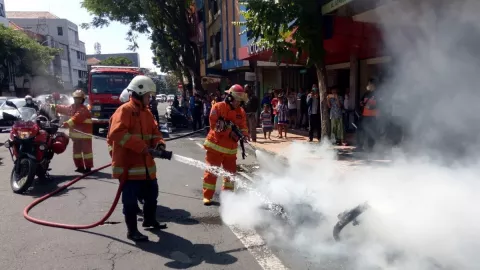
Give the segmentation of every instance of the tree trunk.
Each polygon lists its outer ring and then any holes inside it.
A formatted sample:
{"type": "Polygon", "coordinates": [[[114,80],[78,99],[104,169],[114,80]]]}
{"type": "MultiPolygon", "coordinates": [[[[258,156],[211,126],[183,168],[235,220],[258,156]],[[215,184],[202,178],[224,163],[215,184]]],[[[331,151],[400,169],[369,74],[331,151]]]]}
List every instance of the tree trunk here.
{"type": "Polygon", "coordinates": [[[321,125],[321,140],[328,139],[330,134],[330,126],[329,111],[327,103],[327,97],[328,93],[327,84],[327,78],[325,65],[322,60],[322,62],[315,64],[318,82],[319,90],[320,105],[321,125]]]}
{"type": "Polygon", "coordinates": [[[193,82],[195,86],[195,90],[197,90],[197,93],[202,95],[204,94],[204,90],[202,84],[201,76],[194,74],[193,77],[193,82]]]}

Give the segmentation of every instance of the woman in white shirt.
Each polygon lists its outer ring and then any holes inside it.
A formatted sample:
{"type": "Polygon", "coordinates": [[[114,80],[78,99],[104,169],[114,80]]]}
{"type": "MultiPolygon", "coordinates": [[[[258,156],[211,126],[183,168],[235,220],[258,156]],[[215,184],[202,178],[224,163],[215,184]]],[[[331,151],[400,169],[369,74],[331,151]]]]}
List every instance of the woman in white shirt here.
{"type": "Polygon", "coordinates": [[[297,124],[297,106],[296,101],[297,103],[297,98],[296,94],[292,89],[288,89],[287,92],[288,108],[289,116],[289,120],[290,128],[295,128],[297,124]]]}

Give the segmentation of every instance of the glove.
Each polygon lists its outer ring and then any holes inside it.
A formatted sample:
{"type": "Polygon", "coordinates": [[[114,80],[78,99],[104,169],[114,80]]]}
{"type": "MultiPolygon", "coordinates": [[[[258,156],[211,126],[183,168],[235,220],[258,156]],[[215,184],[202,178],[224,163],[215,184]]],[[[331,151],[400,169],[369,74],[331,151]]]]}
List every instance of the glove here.
{"type": "Polygon", "coordinates": [[[215,130],[217,132],[222,132],[226,130],[227,128],[227,123],[222,119],[218,119],[216,123],[215,130]]]}
{"type": "Polygon", "coordinates": [[[161,151],[165,151],[166,149],[166,145],[163,143],[158,143],[156,147],[155,146],[155,150],[161,151]]]}

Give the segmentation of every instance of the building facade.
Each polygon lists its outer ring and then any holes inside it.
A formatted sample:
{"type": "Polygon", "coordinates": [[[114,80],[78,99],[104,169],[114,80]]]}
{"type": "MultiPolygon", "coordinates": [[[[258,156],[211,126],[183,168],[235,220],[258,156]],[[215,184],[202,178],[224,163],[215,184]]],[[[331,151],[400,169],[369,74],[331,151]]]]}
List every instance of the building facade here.
{"type": "Polygon", "coordinates": [[[0,24],[6,27],[8,27],[9,23],[7,17],[6,19],[6,14],[4,0],[0,0],[0,24]]]}
{"type": "Polygon", "coordinates": [[[60,18],[48,12],[22,12],[10,11],[6,13],[8,19],[17,25],[24,29],[44,36],[47,38],[43,45],[51,47],[62,49],[58,60],[54,61],[52,73],[62,79],[65,90],[70,90],[82,83],[86,81],[87,75],[87,69],[85,49],[85,43],[79,40],[78,30],[78,26],[66,19],[60,18]]]}

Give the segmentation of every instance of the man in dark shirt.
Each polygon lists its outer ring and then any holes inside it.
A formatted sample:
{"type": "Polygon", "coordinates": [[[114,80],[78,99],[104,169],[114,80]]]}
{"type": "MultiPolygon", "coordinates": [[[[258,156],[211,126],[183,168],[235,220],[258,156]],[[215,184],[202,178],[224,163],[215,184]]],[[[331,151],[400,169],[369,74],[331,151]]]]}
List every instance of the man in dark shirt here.
{"type": "Polygon", "coordinates": [[[157,103],[156,98],[153,94],[150,100],[149,107],[150,110],[157,122],[157,125],[160,126],[159,118],[158,105],[158,101],[157,103]]]}
{"type": "Polygon", "coordinates": [[[203,107],[203,103],[200,97],[200,95],[196,94],[195,93],[192,109],[192,117],[193,121],[192,125],[193,127],[193,131],[195,131],[202,128],[202,123],[203,107]],[[198,129],[197,127],[198,125],[198,129]]]}
{"type": "Polygon", "coordinates": [[[256,138],[257,118],[257,112],[260,104],[258,103],[260,102],[258,98],[255,94],[250,85],[246,84],[244,87],[245,90],[248,95],[248,100],[246,103],[244,108],[247,116],[247,124],[249,132],[250,137],[253,142],[256,142],[256,138]]]}

